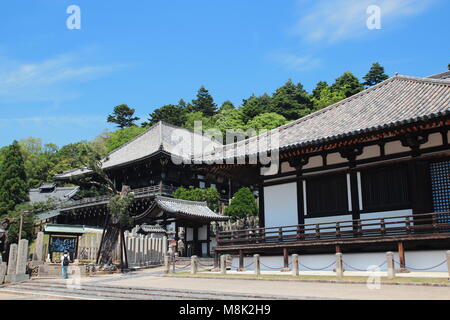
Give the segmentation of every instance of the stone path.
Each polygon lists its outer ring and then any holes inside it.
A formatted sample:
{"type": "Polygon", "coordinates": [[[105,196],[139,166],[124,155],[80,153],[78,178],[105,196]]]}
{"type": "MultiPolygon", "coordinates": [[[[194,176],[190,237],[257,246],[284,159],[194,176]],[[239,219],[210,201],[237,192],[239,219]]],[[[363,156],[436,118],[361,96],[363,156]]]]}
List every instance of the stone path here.
{"type": "Polygon", "coordinates": [[[212,299],[216,300],[223,299],[245,300],[258,299],[298,299],[302,300],[323,299],[360,299],[393,300],[407,299],[416,300],[450,300],[450,287],[442,287],[408,286],[382,284],[380,289],[370,289],[364,284],[322,283],[318,283],[291,281],[271,281],[232,279],[213,279],[170,277],[164,277],[161,269],[150,269],[123,275],[119,274],[80,278],[80,289],[68,288],[65,281],[61,279],[52,279],[34,280],[0,289],[0,300],[2,295],[9,294],[16,298],[18,294],[33,293],[41,296],[45,300],[50,296],[65,299],[73,298],[80,299],[108,299],[121,300],[145,299],[154,300],[194,299],[205,300],[212,299]]]}

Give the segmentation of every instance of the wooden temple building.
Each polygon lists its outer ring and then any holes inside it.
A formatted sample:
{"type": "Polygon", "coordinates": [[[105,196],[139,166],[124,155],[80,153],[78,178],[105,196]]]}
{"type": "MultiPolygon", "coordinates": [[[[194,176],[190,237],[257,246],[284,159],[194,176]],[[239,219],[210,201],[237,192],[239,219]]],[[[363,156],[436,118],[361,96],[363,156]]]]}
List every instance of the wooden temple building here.
{"type": "MultiPolygon", "coordinates": [[[[110,153],[102,162],[102,166],[119,190],[124,186],[129,186],[134,194],[135,200],[130,210],[136,224],[143,224],[142,230],[150,230],[149,226],[156,224],[165,228],[169,235],[178,241],[180,234],[184,236],[183,240],[190,251],[202,256],[210,255],[210,222],[227,220],[228,218],[213,212],[204,203],[170,199],[172,193],[178,187],[182,186],[187,187],[191,186],[203,188],[210,187],[216,188],[219,192],[223,201],[228,201],[229,196],[240,186],[220,176],[216,176],[204,170],[200,170],[191,164],[183,164],[180,160],[189,158],[193,155],[195,143],[200,143],[206,151],[222,144],[198,133],[160,122],[131,141],[110,153]]],[[[106,195],[92,198],[88,198],[67,202],[51,213],[41,214],[49,222],[65,225],[82,225],[104,227],[108,201],[111,196],[106,195]]],[[[81,168],[72,171],[57,175],[55,179],[62,182],[80,184],[80,190],[89,186],[82,185],[82,177],[95,174],[87,169],[81,168]]]]}
{"type": "Polygon", "coordinates": [[[398,75],[335,104],[262,135],[229,145],[219,146],[208,156],[203,156],[201,160],[216,163],[204,166],[211,174],[224,176],[238,182],[243,177],[259,188],[260,228],[248,230],[219,232],[216,251],[220,254],[240,254],[239,264],[243,267],[244,257],[257,253],[266,256],[284,256],[284,268],[288,266],[290,254],[295,253],[319,258],[324,254],[343,252],[367,262],[374,256],[390,251],[396,251],[401,267],[406,268],[405,255],[409,265],[429,259],[428,265],[438,260],[432,253],[450,249],[450,76],[448,72],[425,78],[420,78],[398,75]],[[426,259],[418,260],[415,252],[428,254],[426,259]],[[263,162],[268,158],[272,157],[272,163],[263,162]]]}

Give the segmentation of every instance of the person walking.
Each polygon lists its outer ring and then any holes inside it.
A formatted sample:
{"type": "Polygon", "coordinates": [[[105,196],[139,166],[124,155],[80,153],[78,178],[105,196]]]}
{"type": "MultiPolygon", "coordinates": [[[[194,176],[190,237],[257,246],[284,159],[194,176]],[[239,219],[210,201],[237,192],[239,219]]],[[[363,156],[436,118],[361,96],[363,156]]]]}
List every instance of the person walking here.
{"type": "Polygon", "coordinates": [[[65,251],[63,255],[61,257],[62,275],[62,276],[64,279],[68,279],[68,269],[70,262],[70,257],[67,251],[65,251]]]}

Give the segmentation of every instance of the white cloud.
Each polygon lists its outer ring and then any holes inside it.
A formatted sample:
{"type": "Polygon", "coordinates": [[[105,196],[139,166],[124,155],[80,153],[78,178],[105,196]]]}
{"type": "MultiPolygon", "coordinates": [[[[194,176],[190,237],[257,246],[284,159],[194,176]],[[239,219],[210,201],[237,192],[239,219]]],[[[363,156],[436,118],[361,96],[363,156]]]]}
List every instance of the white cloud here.
{"type": "Polygon", "coordinates": [[[72,88],[63,86],[70,84],[91,80],[105,75],[119,68],[121,66],[94,65],[82,64],[74,54],[65,54],[53,58],[38,62],[29,62],[15,61],[4,57],[0,57],[0,96],[3,100],[20,101],[37,101],[64,100],[78,95],[72,88]]]}
{"type": "Polygon", "coordinates": [[[361,36],[369,31],[366,25],[368,15],[366,10],[371,5],[378,5],[381,9],[381,14],[382,28],[386,30],[390,23],[402,18],[419,14],[427,9],[435,0],[336,0],[332,1],[326,0],[317,0],[313,2],[303,0],[299,2],[299,8],[301,15],[298,22],[293,29],[293,33],[309,41],[319,41],[336,42],[344,39],[361,36]]]}
{"type": "Polygon", "coordinates": [[[321,59],[310,56],[299,56],[292,54],[271,54],[271,59],[287,68],[288,70],[299,71],[304,71],[313,69],[320,65],[321,59]]]}

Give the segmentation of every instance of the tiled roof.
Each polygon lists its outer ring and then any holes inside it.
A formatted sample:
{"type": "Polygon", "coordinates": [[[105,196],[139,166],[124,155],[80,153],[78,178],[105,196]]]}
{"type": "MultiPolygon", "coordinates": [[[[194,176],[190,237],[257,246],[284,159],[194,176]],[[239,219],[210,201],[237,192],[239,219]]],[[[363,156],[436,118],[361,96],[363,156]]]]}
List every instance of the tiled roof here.
{"type": "Polygon", "coordinates": [[[157,196],[155,200],[158,207],[164,211],[174,214],[200,218],[212,221],[225,221],[229,219],[229,217],[223,216],[214,212],[210,209],[208,207],[206,202],[199,202],[183,200],[165,197],[157,196]]]}
{"type": "Polygon", "coordinates": [[[254,155],[261,151],[274,150],[282,150],[297,147],[302,147],[325,142],[358,134],[392,127],[404,124],[450,114],[450,79],[417,78],[405,76],[396,76],[365,90],[355,95],[302,118],[275,129],[266,134],[254,137],[218,148],[210,155],[194,159],[194,161],[216,161],[249,155],[254,155]],[[274,138],[279,142],[271,143],[270,137],[274,138]]]}
{"type": "Polygon", "coordinates": [[[147,233],[166,233],[168,232],[159,225],[150,225],[144,224],[140,226],[140,228],[141,230],[147,233]]]}
{"type": "Polygon", "coordinates": [[[433,75],[432,75],[426,78],[435,79],[450,79],[450,70],[448,71],[443,72],[433,75]]]}
{"type": "Polygon", "coordinates": [[[78,191],[80,187],[57,187],[52,190],[53,191],[47,192],[44,190],[51,190],[49,189],[41,188],[37,189],[30,189],[29,194],[30,203],[32,204],[38,202],[45,202],[51,198],[53,198],[57,201],[62,202],[70,200],[78,191]]]}
{"type": "MultiPolygon", "coordinates": [[[[113,151],[108,155],[103,163],[103,169],[107,169],[141,160],[149,157],[160,151],[164,151],[173,155],[188,158],[194,154],[194,142],[201,141],[206,152],[211,152],[214,147],[222,146],[221,144],[207,137],[189,130],[168,124],[163,122],[159,122],[134,139],[113,151]]],[[[74,176],[78,176],[83,174],[90,173],[90,170],[80,168],[54,176],[57,179],[66,179],[74,176]]]]}
{"type": "Polygon", "coordinates": [[[46,220],[60,215],[60,214],[59,210],[53,210],[49,211],[40,213],[35,216],[35,222],[38,222],[46,220]]]}

